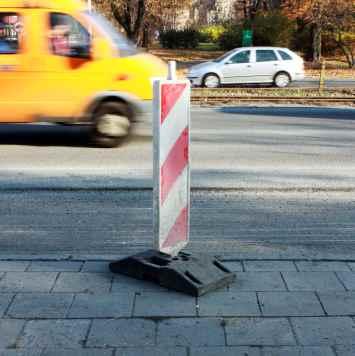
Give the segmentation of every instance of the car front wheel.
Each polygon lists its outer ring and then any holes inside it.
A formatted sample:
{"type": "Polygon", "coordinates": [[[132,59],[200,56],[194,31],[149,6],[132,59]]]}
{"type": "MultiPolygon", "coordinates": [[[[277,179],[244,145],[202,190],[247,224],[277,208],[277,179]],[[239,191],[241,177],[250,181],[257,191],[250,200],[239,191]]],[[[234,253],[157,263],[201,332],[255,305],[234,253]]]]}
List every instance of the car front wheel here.
{"type": "Polygon", "coordinates": [[[220,86],[220,81],[219,77],[215,74],[208,74],[204,77],[203,82],[203,86],[207,88],[216,88],[220,86]]]}

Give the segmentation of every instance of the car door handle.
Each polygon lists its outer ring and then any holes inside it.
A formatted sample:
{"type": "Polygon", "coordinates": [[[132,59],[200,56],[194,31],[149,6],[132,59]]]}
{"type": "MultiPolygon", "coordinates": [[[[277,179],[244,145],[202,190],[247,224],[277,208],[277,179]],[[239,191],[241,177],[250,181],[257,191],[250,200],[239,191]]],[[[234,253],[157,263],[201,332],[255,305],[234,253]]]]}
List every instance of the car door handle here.
{"type": "Polygon", "coordinates": [[[247,65],[248,69],[249,68],[253,67],[251,65],[247,65]]]}

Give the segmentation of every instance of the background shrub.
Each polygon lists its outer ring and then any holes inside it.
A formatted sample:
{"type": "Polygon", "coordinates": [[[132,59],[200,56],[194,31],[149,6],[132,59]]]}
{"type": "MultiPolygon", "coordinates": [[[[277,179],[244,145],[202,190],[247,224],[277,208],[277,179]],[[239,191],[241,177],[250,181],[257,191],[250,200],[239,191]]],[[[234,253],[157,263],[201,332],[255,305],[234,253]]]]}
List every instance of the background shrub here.
{"type": "Polygon", "coordinates": [[[279,11],[271,11],[266,13],[258,12],[253,20],[252,26],[254,33],[254,42],[253,40],[255,46],[265,46],[290,47],[296,30],[296,25],[295,21],[291,20],[284,15],[279,11]]]}
{"type": "Polygon", "coordinates": [[[217,43],[219,40],[221,36],[226,30],[226,28],[222,25],[209,25],[211,26],[206,26],[202,27],[199,31],[199,38],[200,42],[211,43],[217,43]]]}
{"type": "Polygon", "coordinates": [[[242,45],[242,35],[243,27],[240,25],[229,25],[225,30],[220,36],[218,43],[221,49],[224,50],[230,50],[237,47],[241,47],[242,45]]]}
{"type": "Polygon", "coordinates": [[[305,60],[312,60],[313,54],[313,46],[312,48],[313,41],[312,26],[309,24],[305,24],[304,22],[300,21],[297,25],[297,29],[294,35],[294,39],[292,41],[291,47],[297,51],[302,52],[305,60]]]}
{"type": "Polygon", "coordinates": [[[163,48],[175,49],[180,48],[185,48],[189,49],[197,47],[199,42],[199,32],[196,30],[191,28],[187,28],[182,30],[168,30],[161,32],[159,37],[160,43],[163,48]]]}

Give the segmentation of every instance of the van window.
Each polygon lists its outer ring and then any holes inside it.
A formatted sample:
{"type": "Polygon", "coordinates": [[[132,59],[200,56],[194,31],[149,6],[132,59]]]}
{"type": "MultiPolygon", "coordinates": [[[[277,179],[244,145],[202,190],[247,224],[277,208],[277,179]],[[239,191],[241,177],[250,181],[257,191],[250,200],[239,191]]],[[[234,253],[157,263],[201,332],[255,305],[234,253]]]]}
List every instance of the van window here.
{"type": "Polygon", "coordinates": [[[99,28],[103,29],[106,35],[110,37],[111,40],[119,51],[119,57],[125,57],[134,55],[139,52],[136,46],[129,40],[123,35],[119,33],[107,19],[103,16],[98,13],[92,12],[85,12],[86,16],[88,16],[90,20],[94,22],[99,28]]]}
{"type": "Polygon", "coordinates": [[[246,51],[239,52],[229,60],[232,61],[230,62],[237,64],[245,63],[249,63],[250,61],[250,51],[248,50],[246,51]]]}
{"type": "Polygon", "coordinates": [[[277,61],[278,59],[274,51],[272,50],[257,50],[256,53],[256,62],[264,62],[273,61],[277,61]]]}
{"type": "Polygon", "coordinates": [[[62,56],[84,58],[88,58],[90,55],[91,39],[88,30],[81,25],[76,19],[68,15],[60,13],[50,13],[50,35],[49,33],[50,48],[51,52],[55,55],[62,56]]]}
{"type": "Polygon", "coordinates": [[[20,16],[16,13],[8,13],[0,12],[0,54],[14,54],[19,51],[20,43],[20,39],[23,27],[20,16]]]}
{"type": "Polygon", "coordinates": [[[292,60],[292,58],[289,54],[284,51],[280,50],[278,50],[279,55],[280,55],[283,60],[292,60]]]}

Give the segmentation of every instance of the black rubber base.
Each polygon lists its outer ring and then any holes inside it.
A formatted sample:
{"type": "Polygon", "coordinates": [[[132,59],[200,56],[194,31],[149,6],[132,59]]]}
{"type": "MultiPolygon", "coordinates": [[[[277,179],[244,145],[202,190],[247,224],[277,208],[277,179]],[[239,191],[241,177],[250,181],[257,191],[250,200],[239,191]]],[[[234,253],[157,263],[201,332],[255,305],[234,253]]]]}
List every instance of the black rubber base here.
{"type": "Polygon", "coordinates": [[[126,275],[138,279],[154,282],[164,287],[195,296],[200,296],[214,290],[227,286],[235,280],[235,274],[231,272],[225,267],[217,259],[210,256],[201,254],[193,255],[181,251],[176,258],[154,250],[148,250],[148,251],[111,263],[109,267],[112,272],[126,275]]]}

